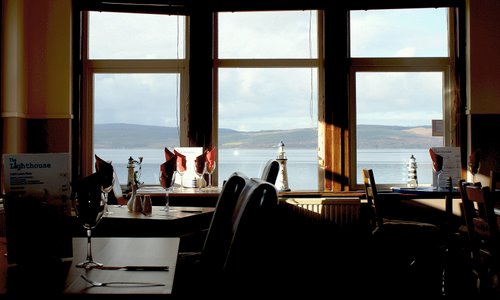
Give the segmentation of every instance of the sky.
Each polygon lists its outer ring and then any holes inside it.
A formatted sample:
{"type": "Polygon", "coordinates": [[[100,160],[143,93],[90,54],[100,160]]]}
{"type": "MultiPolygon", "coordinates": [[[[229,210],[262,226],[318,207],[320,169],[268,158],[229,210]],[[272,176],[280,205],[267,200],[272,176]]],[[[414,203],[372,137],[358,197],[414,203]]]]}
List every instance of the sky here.
{"type": "MultiPolygon", "coordinates": [[[[227,68],[220,70],[219,103],[219,127],[247,131],[312,127],[317,126],[317,78],[316,69],[243,69],[227,68]]],[[[317,58],[316,16],[307,11],[295,12],[227,13],[220,14],[220,58],[317,58]]],[[[428,9],[418,15],[412,10],[400,10],[396,13],[382,10],[370,11],[356,11],[351,13],[351,53],[353,57],[447,56],[446,9],[428,9]]],[[[411,126],[430,125],[430,119],[442,118],[442,77],[440,73],[385,74],[364,72],[357,75],[357,123],[411,126]]],[[[171,74],[98,74],[95,79],[95,123],[133,123],[149,125],[176,126],[178,113],[179,85],[178,77],[171,74]]],[[[94,12],[91,16],[90,41],[90,54],[92,58],[184,58],[184,45],[182,33],[184,17],[131,14],[114,14],[94,12]]]]}

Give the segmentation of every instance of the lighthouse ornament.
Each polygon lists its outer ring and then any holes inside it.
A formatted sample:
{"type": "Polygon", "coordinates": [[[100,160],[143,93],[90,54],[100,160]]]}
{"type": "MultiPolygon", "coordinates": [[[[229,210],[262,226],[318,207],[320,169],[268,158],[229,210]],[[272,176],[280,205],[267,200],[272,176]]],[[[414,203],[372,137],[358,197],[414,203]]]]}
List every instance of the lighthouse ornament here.
{"type": "Polygon", "coordinates": [[[277,181],[276,182],[276,186],[279,191],[290,191],[288,184],[287,168],[286,165],[287,159],[285,155],[284,147],[284,143],[281,141],[279,145],[278,156],[276,160],[278,161],[280,165],[280,169],[278,175],[277,181]]]}

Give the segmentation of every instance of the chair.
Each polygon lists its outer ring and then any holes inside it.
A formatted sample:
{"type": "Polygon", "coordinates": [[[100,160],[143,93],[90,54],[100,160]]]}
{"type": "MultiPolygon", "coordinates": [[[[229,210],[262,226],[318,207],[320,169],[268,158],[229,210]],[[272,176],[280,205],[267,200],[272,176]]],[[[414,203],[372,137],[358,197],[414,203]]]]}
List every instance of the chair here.
{"type": "Polygon", "coordinates": [[[277,177],[279,172],[280,166],[279,162],[275,159],[271,159],[266,162],[266,163],[263,170],[261,175],[261,179],[268,182],[272,184],[275,184],[277,177]]]}
{"type": "Polygon", "coordinates": [[[500,203],[500,171],[496,170],[490,170],[489,179],[489,185],[493,200],[494,203],[500,203]]]}
{"type": "Polygon", "coordinates": [[[375,276],[374,287],[375,293],[386,295],[390,291],[394,296],[405,295],[441,295],[442,270],[440,266],[441,252],[441,231],[436,225],[423,222],[385,218],[384,211],[388,204],[383,201],[398,200],[388,198],[400,195],[378,193],[372,169],[363,169],[364,186],[368,205],[369,217],[372,223],[373,252],[370,257],[374,267],[373,271],[375,276]]]}
{"type": "Polygon", "coordinates": [[[472,264],[477,276],[479,292],[481,296],[485,296],[500,295],[500,285],[499,281],[500,263],[500,234],[494,209],[494,202],[489,186],[483,187],[466,182],[461,182],[461,190],[465,221],[467,227],[472,257],[472,264]]]}
{"type": "Polygon", "coordinates": [[[278,194],[274,185],[261,179],[252,178],[247,183],[238,200],[233,216],[233,220],[231,229],[232,235],[230,246],[224,265],[224,272],[221,282],[221,292],[226,295],[241,296],[268,294],[275,292],[274,287],[280,271],[277,261],[278,257],[276,249],[275,239],[276,239],[274,222],[276,218],[275,210],[278,205],[278,194]]]}
{"type": "Polygon", "coordinates": [[[192,286],[202,285],[203,281],[206,276],[211,276],[215,277],[222,272],[230,245],[232,236],[232,230],[233,216],[240,194],[246,185],[249,178],[242,173],[234,171],[225,183],[219,196],[209,228],[203,244],[202,250],[198,252],[180,252],[176,269],[176,280],[174,285],[173,292],[182,296],[188,296],[188,298],[201,291],[192,288],[192,286]]]}

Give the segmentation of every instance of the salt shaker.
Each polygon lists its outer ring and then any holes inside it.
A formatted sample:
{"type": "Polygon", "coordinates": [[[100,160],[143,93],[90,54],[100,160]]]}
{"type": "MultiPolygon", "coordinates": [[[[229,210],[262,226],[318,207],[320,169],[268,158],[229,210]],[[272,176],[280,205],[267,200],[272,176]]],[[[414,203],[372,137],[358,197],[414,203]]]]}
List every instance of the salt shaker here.
{"type": "Polygon", "coordinates": [[[133,203],[133,207],[132,211],[135,212],[142,212],[142,200],[140,195],[136,195],[133,203]]]}
{"type": "Polygon", "coordinates": [[[152,203],[150,195],[145,195],[143,200],[142,207],[142,212],[147,215],[153,214],[152,213],[152,203]]]}

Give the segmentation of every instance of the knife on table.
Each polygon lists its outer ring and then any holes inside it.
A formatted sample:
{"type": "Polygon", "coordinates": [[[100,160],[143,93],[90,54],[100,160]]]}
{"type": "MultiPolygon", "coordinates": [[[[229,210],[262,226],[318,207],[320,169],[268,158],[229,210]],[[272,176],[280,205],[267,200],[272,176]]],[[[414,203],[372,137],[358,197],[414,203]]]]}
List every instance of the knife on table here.
{"type": "Polygon", "coordinates": [[[136,271],[169,271],[169,267],[167,266],[132,266],[134,265],[128,266],[109,266],[103,265],[105,266],[101,266],[97,267],[97,269],[106,270],[117,270],[136,271]]]}

